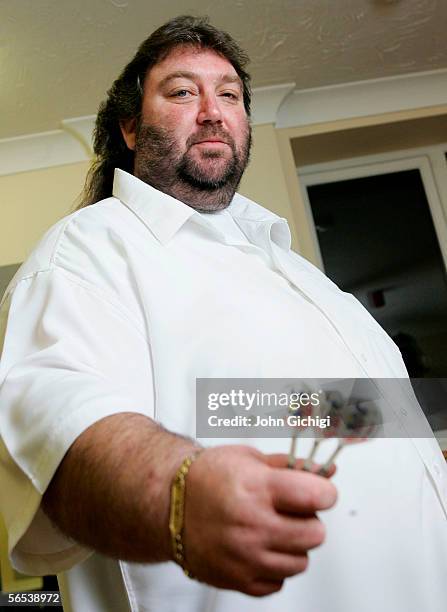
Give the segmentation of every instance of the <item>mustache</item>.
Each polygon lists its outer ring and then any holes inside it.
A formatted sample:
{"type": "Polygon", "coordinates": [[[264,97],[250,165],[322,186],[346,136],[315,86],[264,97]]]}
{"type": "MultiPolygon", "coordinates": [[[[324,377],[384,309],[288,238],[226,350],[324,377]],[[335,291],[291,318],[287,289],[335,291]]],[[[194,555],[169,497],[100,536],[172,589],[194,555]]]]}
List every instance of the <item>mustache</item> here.
{"type": "Polygon", "coordinates": [[[186,142],[187,148],[189,148],[193,145],[206,140],[210,138],[216,138],[220,140],[233,148],[234,146],[234,141],[232,137],[222,128],[217,126],[213,126],[209,127],[203,128],[197,132],[189,137],[186,142]]]}

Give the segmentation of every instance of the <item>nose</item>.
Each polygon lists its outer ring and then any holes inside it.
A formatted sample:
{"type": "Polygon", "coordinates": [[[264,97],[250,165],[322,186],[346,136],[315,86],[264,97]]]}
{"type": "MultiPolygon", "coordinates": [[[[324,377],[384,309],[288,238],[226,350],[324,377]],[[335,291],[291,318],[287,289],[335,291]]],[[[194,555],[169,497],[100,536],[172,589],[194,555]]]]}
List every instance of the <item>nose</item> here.
{"type": "Polygon", "coordinates": [[[198,124],[211,123],[220,123],[222,120],[222,115],[218,100],[216,95],[208,93],[202,96],[200,102],[200,107],[197,119],[198,124]]]}

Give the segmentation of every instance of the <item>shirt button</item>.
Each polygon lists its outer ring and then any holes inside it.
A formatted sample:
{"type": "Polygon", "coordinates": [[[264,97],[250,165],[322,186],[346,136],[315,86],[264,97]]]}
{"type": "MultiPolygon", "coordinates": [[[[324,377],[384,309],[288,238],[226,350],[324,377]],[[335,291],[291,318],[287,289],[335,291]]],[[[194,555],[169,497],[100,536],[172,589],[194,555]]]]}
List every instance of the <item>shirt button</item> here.
{"type": "Polygon", "coordinates": [[[434,470],[437,476],[440,476],[441,472],[439,464],[436,462],[433,464],[434,470]]]}
{"type": "Polygon", "coordinates": [[[402,407],[401,412],[403,416],[407,416],[408,413],[406,409],[404,407],[403,409],[402,407]]]}

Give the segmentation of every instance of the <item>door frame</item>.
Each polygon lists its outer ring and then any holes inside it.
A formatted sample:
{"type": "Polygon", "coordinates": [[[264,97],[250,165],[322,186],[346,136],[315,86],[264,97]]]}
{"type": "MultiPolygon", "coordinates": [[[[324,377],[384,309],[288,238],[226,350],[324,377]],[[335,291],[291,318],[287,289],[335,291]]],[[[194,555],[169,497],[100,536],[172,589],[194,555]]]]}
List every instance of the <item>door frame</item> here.
{"type": "Polygon", "coordinates": [[[303,166],[297,169],[308,227],[312,238],[313,258],[317,263],[320,269],[324,271],[324,267],[315,225],[313,219],[307,188],[314,185],[409,170],[419,169],[425,192],[446,271],[447,270],[447,144],[443,144],[421,149],[414,149],[348,159],[309,166],[303,166]]]}

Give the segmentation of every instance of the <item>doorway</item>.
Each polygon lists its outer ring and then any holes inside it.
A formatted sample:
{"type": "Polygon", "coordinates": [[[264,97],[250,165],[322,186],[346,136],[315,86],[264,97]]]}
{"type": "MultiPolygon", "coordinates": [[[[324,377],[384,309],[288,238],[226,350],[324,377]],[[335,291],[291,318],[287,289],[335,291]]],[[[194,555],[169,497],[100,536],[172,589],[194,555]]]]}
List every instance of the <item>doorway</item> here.
{"type": "MultiPolygon", "coordinates": [[[[300,178],[305,190],[305,200],[315,240],[316,253],[322,269],[343,290],[354,294],[399,346],[411,378],[447,378],[447,231],[447,227],[438,189],[427,158],[422,157],[385,163],[376,163],[303,174],[300,178]]],[[[444,409],[443,414],[426,414],[434,430],[447,429],[447,413],[444,409]]]]}

